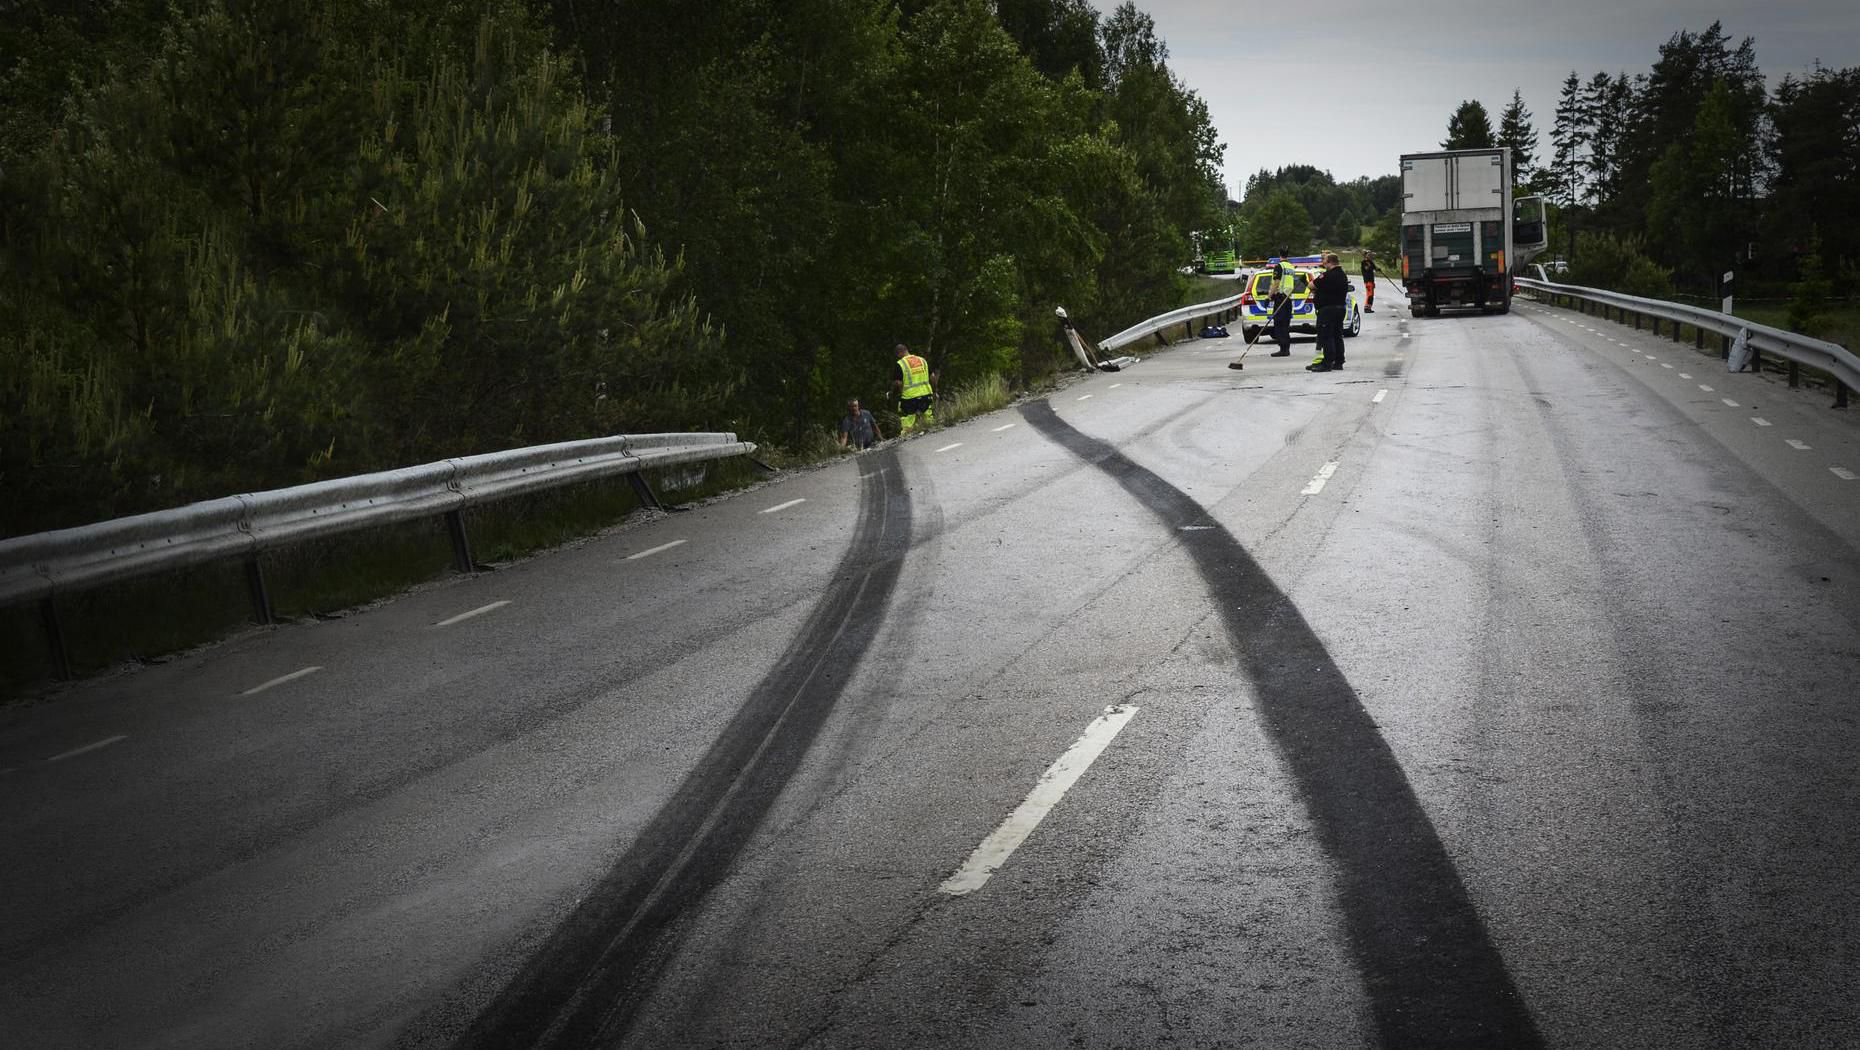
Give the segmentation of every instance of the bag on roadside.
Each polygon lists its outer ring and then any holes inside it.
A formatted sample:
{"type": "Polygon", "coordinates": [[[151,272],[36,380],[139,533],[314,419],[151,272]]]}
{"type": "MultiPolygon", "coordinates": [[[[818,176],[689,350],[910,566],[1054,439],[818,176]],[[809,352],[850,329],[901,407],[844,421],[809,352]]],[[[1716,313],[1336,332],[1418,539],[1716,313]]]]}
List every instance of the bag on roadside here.
{"type": "Polygon", "coordinates": [[[1747,328],[1741,328],[1730,349],[1726,361],[1727,372],[1743,372],[1751,360],[1751,349],[1749,345],[1749,332],[1747,328]]]}

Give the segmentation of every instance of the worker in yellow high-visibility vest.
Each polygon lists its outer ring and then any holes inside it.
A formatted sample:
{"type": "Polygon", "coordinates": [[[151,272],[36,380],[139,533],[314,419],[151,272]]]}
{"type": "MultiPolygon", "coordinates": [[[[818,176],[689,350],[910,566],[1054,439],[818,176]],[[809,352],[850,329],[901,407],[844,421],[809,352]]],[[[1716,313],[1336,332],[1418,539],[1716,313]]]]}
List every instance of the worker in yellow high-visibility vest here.
{"type": "Polygon", "coordinates": [[[893,383],[899,402],[900,436],[911,431],[920,421],[926,425],[933,421],[934,383],[937,376],[931,370],[926,360],[912,353],[906,345],[900,343],[895,347],[901,376],[893,383]]]}

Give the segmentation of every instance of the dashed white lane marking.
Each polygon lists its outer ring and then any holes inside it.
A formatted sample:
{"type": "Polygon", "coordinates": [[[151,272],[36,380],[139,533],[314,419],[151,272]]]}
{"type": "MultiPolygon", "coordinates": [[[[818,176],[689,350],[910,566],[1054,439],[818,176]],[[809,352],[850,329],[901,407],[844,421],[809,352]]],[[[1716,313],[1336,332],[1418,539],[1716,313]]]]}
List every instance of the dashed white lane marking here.
{"type": "Polygon", "coordinates": [[[946,452],[962,446],[963,442],[957,442],[942,447],[935,450],[936,453],[946,452]]]}
{"type": "Polygon", "coordinates": [[[1381,403],[1384,399],[1389,391],[1386,389],[1381,389],[1372,397],[1372,403],[1381,403]]]}
{"type": "Polygon", "coordinates": [[[46,760],[48,762],[56,762],[103,748],[125,739],[127,735],[115,735],[56,755],[46,760]]]}
{"type": "Polygon", "coordinates": [[[1680,378],[1689,380],[1693,378],[1691,374],[1680,372],[1682,373],[1678,373],[1678,377],[1680,378]]]}
{"type": "Polygon", "coordinates": [[[1110,384],[1109,389],[1117,389],[1123,385],[1121,382],[1119,383],[1110,384]]]}
{"type": "Polygon", "coordinates": [[[625,560],[635,560],[651,556],[683,544],[688,541],[679,539],[626,556],[625,560]]]}
{"type": "Polygon", "coordinates": [[[1661,362],[1661,367],[1671,369],[1675,366],[1671,365],[1673,364],[1661,362]]]}
{"type": "Polygon", "coordinates": [[[1400,337],[1404,340],[1410,338],[1410,333],[1406,332],[1402,332],[1400,337]]]}
{"type": "Polygon", "coordinates": [[[1078,397],[1076,400],[1081,401],[1089,399],[1094,395],[1091,394],[1086,394],[1078,397]]]}
{"type": "Polygon", "coordinates": [[[1860,475],[1856,475],[1854,472],[1842,467],[1829,467],[1830,471],[1843,480],[1851,481],[1860,478],[1860,475]]]}
{"type": "Polygon", "coordinates": [[[1335,460],[1324,464],[1309,483],[1301,491],[1301,495],[1314,495],[1320,493],[1327,482],[1334,474],[1339,464],[1335,460]]]}
{"type": "Polygon", "coordinates": [[[1009,423],[995,428],[991,432],[998,433],[1013,428],[1017,424],[1009,423]]]}
{"type": "Polygon", "coordinates": [[[1043,773],[1033,789],[1020,804],[975,850],[960,868],[939,887],[940,892],[949,896],[963,896],[981,888],[1036,828],[1138,711],[1137,706],[1118,705],[1109,707],[1087,727],[1082,736],[1043,773]]]}
{"type": "Polygon", "coordinates": [[[1760,427],[1768,427],[1772,425],[1769,421],[1761,417],[1751,417],[1751,421],[1756,425],[1760,427]]]}
{"type": "Polygon", "coordinates": [[[1786,444],[1797,450],[1811,450],[1813,447],[1798,439],[1786,439],[1786,444]]]}
{"type": "Polygon", "coordinates": [[[1715,392],[1713,387],[1703,384],[1699,384],[1699,389],[1705,392],[1715,392]]]}
{"type": "Polygon", "coordinates": [[[320,665],[312,665],[278,677],[260,684],[244,691],[239,695],[250,696],[269,689],[307,676],[323,669],[320,665]]]}
{"type": "Polygon", "coordinates": [[[433,624],[434,627],[446,627],[498,609],[512,603],[508,600],[500,600],[456,615],[433,624]]]}
{"type": "Polygon", "coordinates": [[[1740,407],[1738,402],[1728,398],[1721,399],[1721,402],[1729,407],[1735,408],[1740,407]]]}
{"type": "Polygon", "coordinates": [[[757,513],[763,514],[771,514],[800,504],[806,502],[806,498],[798,498],[763,509],[757,513]]]}

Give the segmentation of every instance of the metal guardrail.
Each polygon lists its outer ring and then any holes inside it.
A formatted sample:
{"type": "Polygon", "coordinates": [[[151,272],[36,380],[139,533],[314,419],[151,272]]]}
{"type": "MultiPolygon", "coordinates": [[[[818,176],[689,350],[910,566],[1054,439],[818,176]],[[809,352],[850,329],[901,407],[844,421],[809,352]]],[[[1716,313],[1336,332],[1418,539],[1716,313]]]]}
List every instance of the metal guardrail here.
{"type": "Polygon", "coordinates": [[[57,594],[132,580],[146,575],[226,558],[245,557],[257,620],[268,623],[272,617],[257,556],[266,550],[361,529],[443,514],[447,519],[457,567],[466,572],[474,568],[461,511],[473,506],[516,495],[604,477],[628,476],[644,504],[660,506],[641,471],[753,454],[757,446],[730,433],[675,433],[617,436],[535,446],[225,498],[83,526],[0,540],[0,605],[41,600],[61,671],[67,671],[51,599],[57,594]]]}
{"type": "MultiPolygon", "coordinates": [[[[1643,319],[1651,320],[1657,336],[1663,322],[1672,326],[1673,337],[1678,340],[1680,324],[1694,328],[1696,342],[1701,348],[1706,331],[1719,335],[1726,345],[1741,332],[1747,332],[1748,345],[1759,354],[1772,354],[1798,365],[1817,369],[1832,376],[1837,384],[1837,405],[1845,406],[1849,389],[1860,391],[1860,357],[1839,344],[1802,335],[1701,307],[1552,282],[1539,264],[1537,278],[1515,277],[1518,288],[1551,297],[1553,305],[1560,299],[1597,306],[1605,317],[1639,325],[1643,319]]],[[[1792,369],[1792,386],[1797,380],[1792,369]]]]}
{"type": "MultiPolygon", "coordinates": [[[[1242,293],[1211,302],[1183,307],[1169,313],[1152,318],[1100,341],[1097,347],[1108,352],[1133,343],[1146,336],[1158,335],[1177,324],[1185,325],[1186,336],[1194,336],[1194,321],[1220,316],[1224,320],[1231,320],[1230,314],[1240,303],[1242,293]]],[[[1243,270],[1238,279],[1246,279],[1248,274],[1243,270]]]]}

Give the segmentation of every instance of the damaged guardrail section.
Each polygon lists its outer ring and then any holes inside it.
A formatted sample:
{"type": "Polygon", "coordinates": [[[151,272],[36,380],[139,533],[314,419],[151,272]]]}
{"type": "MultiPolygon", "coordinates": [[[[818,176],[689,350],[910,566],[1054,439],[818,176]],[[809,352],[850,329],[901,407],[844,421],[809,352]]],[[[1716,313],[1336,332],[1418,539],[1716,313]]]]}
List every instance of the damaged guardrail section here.
{"type": "Polygon", "coordinates": [[[1237,294],[1214,301],[1183,307],[1169,313],[1152,318],[1100,341],[1098,345],[1100,350],[1108,352],[1133,343],[1144,337],[1153,335],[1161,339],[1163,332],[1177,324],[1185,325],[1184,338],[1195,335],[1194,323],[1198,320],[1219,318],[1224,322],[1230,320],[1241,301],[1243,295],[1237,294]]]}
{"type": "Polygon", "coordinates": [[[1739,333],[1745,331],[1748,345],[1758,354],[1771,354],[1791,362],[1790,385],[1798,385],[1797,365],[1817,369],[1835,379],[1837,407],[1846,407],[1850,390],[1860,391],[1860,357],[1841,345],[1783,330],[1701,307],[1552,282],[1539,265],[1539,278],[1515,277],[1519,289],[1549,298],[1554,306],[1566,300],[1588,313],[1592,309],[1606,318],[1640,327],[1644,320],[1650,322],[1655,335],[1661,334],[1662,325],[1670,326],[1673,339],[1679,340],[1681,324],[1694,329],[1696,346],[1703,348],[1706,331],[1717,334],[1726,348],[1739,333]]]}
{"type": "Polygon", "coordinates": [[[469,572],[473,567],[462,510],[520,494],[606,477],[627,476],[644,504],[659,506],[641,471],[753,454],[757,446],[730,433],[675,433],[615,436],[529,447],[225,498],[78,527],[0,540],[0,605],[40,600],[60,673],[68,675],[52,602],[54,596],[220,559],[244,557],[257,620],[269,623],[272,613],[257,555],[267,550],[351,531],[437,515],[447,517],[456,568],[469,572]]]}

